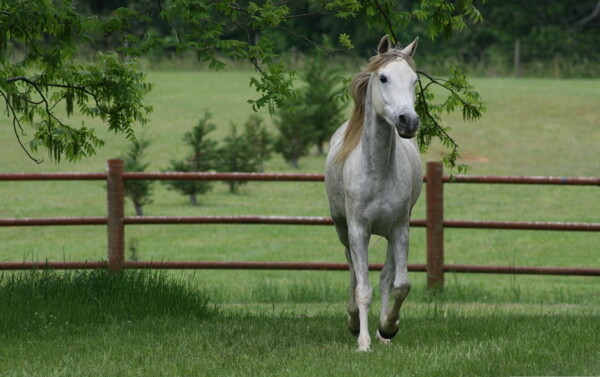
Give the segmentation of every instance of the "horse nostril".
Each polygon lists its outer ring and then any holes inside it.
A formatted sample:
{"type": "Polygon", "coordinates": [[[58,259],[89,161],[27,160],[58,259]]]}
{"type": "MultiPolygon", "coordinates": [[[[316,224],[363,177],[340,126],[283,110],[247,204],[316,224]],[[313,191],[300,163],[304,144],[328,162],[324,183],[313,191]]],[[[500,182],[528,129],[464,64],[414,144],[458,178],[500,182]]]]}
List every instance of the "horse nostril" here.
{"type": "Polygon", "coordinates": [[[401,115],[400,114],[399,119],[400,124],[405,124],[409,123],[407,121],[407,119],[408,121],[407,116],[403,115],[401,115]]]}

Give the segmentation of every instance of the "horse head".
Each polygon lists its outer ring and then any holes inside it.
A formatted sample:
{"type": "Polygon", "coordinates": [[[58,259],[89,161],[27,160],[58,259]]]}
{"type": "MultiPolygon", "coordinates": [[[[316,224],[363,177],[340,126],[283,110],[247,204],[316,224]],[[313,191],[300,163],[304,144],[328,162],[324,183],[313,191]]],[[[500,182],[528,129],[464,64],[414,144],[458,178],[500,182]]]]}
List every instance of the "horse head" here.
{"type": "Polygon", "coordinates": [[[414,63],[412,59],[418,42],[418,38],[402,50],[392,47],[387,35],[381,39],[378,48],[378,54],[372,59],[371,63],[376,69],[372,71],[369,83],[372,96],[371,100],[375,113],[388,124],[396,129],[399,136],[403,138],[413,138],[419,126],[419,118],[414,108],[415,98],[415,87],[418,81],[414,63]]]}

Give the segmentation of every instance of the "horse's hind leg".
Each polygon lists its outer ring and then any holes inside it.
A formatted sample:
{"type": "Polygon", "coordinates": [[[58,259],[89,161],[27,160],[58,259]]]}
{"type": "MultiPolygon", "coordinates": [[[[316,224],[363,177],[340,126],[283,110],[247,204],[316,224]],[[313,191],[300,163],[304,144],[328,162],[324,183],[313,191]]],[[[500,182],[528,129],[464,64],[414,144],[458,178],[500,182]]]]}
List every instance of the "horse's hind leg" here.
{"type": "Polygon", "coordinates": [[[399,327],[399,314],[401,306],[408,295],[411,287],[408,280],[407,260],[408,250],[408,224],[406,226],[399,228],[389,240],[388,249],[388,259],[393,257],[393,282],[391,288],[391,293],[394,298],[394,302],[391,308],[382,313],[378,333],[381,338],[387,339],[391,339],[397,334],[399,327]]]}
{"type": "Polygon", "coordinates": [[[353,265],[352,257],[349,250],[348,228],[344,219],[335,219],[336,229],[340,241],[345,247],[345,254],[349,267],[350,279],[349,292],[349,296],[347,308],[348,314],[349,314],[347,322],[348,328],[351,334],[358,337],[360,330],[359,311],[357,306],[355,294],[357,283],[356,277],[353,265]]]}

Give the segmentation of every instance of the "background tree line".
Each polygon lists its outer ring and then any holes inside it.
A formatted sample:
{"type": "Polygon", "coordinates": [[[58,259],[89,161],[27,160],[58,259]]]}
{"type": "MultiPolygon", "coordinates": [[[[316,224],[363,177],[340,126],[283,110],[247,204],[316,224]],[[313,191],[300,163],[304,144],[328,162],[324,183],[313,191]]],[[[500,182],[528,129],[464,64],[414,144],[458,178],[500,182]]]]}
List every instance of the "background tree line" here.
{"type": "MultiPolygon", "coordinates": [[[[470,74],[513,75],[540,75],[556,77],[597,77],[600,73],[600,0],[557,0],[525,2],[516,0],[487,1],[477,5],[485,22],[473,25],[459,32],[450,32],[447,38],[430,41],[421,39],[421,47],[428,52],[419,57],[420,66],[427,67],[431,73],[445,73],[449,65],[467,66],[470,74]]],[[[288,51],[288,59],[295,61],[298,55],[309,54],[317,47],[332,50],[340,34],[351,35],[353,48],[342,55],[350,60],[372,55],[373,46],[381,37],[381,30],[367,27],[370,23],[366,13],[347,18],[325,17],[333,13],[316,1],[294,1],[287,4],[291,14],[304,15],[289,20],[286,29],[295,31],[291,34],[285,30],[275,30],[269,34],[280,51],[288,51]]],[[[148,18],[129,25],[140,34],[152,34],[158,39],[178,38],[173,33],[172,24],[160,17],[155,17],[161,9],[161,1],[153,2],[142,0],[75,0],[76,8],[89,15],[107,16],[117,8],[143,9],[148,18]]],[[[412,40],[416,35],[424,36],[431,32],[421,23],[408,23],[396,32],[399,40],[412,40]]],[[[107,49],[118,47],[123,41],[108,34],[96,41],[96,48],[107,49]]],[[[149,58],[159,59],[177,54],[177,48],[167,45],[160,49],[155,49],[149,58]]],[[[400,11],[411,11],[423,6],[423,0],[406,0],[394,5],[400,11]]],[[[226,37],[242,38],[243,31],[235,30],[226,37]]],[[[453,5],[459,8],[461,2],[457,1],[453,5]]],[[[260,34],[255,34],[254,38],[260,38],[260,34]]],[[[239,2],[247,5],[248,1],[239,2]]]]}

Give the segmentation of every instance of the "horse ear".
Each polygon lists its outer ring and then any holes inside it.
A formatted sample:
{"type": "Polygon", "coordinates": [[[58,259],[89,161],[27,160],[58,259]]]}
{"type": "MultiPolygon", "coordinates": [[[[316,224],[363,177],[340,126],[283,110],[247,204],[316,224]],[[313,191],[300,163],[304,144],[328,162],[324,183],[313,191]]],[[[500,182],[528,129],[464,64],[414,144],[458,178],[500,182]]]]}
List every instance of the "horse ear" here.
{"type": "Polygon", "coordinates": [[[404,48],[401,52],[403,54],[407,56],[412,57],[414,54],[415,53],[419,38],[417,36],[413,42],[404,48]]]}
{"type": "Polygon", "coordinates": [[[388,35],[387,34],[383,36],[379,43],[377,50],[378,53],[380,54],[388,52],[391,48],[391,47],[388,35]]]}

